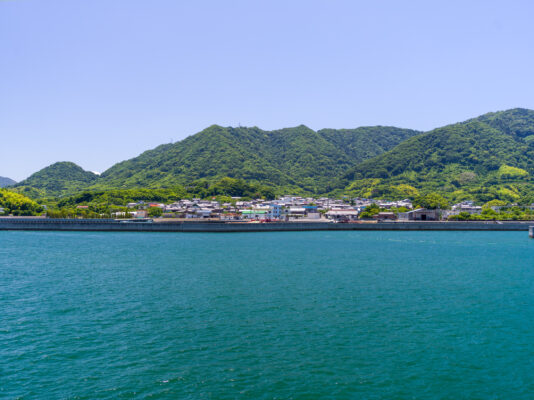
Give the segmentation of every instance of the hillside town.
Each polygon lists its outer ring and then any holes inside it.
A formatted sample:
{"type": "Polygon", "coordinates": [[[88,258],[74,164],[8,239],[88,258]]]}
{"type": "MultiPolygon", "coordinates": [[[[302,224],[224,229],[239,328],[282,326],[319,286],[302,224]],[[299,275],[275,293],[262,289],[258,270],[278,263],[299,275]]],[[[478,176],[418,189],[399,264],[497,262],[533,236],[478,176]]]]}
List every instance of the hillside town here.
{"type": "MultiPolygon", "coordinates": [[[[435,209],[415,208],[411,200],[407,199],[396,201],[390,201],[358,198],[350,199],[334,199],[323,197],[317,198],[293,196],[284,196],[274,200],[267,201],[262,199],[244,200],[238,197],[233,197],[231,202],[220,202],[215,200],[185,199],[168,204],[140,201],[126,204],[128,211],[116,212],[113,216],[118,219],[125,218],[150,218],[154,217],[169,219],[236,221],[247,222],[310,221],[349,222],[363,220],[388,221],[433,221],[446,220],[458,215],[480,215],[483,209],[470,201],[465,201],[454,205],[448,209],[435,209]],[[376,212],[370,213],[364,211],[372,209],[376,212]]],[[[503,207],[492,207],[496,211],[503,207]]],[[[77,206],[82,209],[88,206],[77,206]]]]}

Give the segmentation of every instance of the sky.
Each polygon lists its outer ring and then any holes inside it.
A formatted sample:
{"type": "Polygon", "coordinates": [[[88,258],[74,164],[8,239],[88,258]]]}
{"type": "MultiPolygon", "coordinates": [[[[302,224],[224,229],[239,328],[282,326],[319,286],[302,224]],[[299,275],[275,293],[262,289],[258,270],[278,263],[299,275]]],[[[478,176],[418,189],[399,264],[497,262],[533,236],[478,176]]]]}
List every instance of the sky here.
{"type": "Polygon", "coordinates": [[[305,124],[313,129],[385,125],[425,130],[468,119],[488,112],[520,107],[534,109],[534,2],[529,0],[485,1],[403,1],[271,0],[267,1],[89,0],[0,0],[0,175],[19,180],[56,161],[73,161],[87,170],[102,172],[117,162],[130,158],[163,143],[176,142],[213,124],[228,126],[256,126],[268,130],[305,124]]]}

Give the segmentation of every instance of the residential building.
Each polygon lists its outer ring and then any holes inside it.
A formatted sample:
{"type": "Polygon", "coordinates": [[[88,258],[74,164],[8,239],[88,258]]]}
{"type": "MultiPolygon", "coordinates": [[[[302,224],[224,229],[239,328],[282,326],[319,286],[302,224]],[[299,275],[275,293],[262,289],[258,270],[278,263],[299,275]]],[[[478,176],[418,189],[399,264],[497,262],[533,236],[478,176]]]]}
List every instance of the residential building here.
{"type": "Polygon", "coordinates": [[[440,220],[440,210],[432,210],[422,208],[414,210],[403,213],[398,213],[398,219],[405,221],[436,221],[440,220]]]}

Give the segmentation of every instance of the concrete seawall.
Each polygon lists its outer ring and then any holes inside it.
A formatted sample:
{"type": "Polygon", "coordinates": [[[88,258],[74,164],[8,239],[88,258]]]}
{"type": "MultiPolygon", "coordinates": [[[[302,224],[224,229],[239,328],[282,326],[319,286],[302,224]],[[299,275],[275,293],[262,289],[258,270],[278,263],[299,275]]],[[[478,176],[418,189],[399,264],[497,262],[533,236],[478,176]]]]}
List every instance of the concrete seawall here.
{"type": "Polygon", "coordinates": [[[532,222],[504,222],[500,223],[490,222],[391,222],[369,223],[340,223],[314,222],[247,223],[207,222],[198,221],[176,222],[169,221],[148,223],[132,222],[121,222],[113,220],[91,219],[56,219],[34,218],[0,218],[0,230],[63,231],[118,231],[141,232],[256,232],[279,231],[340,231],[363,230],[410,230],[443,231],[447,230],[458,231],[527,231],[532,222]]]}

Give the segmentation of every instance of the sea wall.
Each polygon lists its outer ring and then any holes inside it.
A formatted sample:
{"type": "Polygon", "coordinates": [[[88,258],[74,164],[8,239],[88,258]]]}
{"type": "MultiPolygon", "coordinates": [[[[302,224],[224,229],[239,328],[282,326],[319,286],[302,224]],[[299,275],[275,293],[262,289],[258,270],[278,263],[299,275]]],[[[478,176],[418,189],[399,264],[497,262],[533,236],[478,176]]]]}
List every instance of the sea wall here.
{"type": "Polygon", "coordinates": [[[529,227],[534,222],[504,222],[500,223],[490,222],[392,222],[366,223],[340,223],[318,222],[289,222],[267,223],[217,222],[188,221],[172,222],[168,221],[148,223],[138,222],[122,222],[113,220],[91,219],[56,219],[34,218],[0,218],[0,230],[24,230],[73,231],[117,231],[160,232],[254,232],[277,231],[314,231],[323,230],[327,231],[366,230],[423,230],[427,231],[444,230],[467,231],[528,231],[529,227]]]}

